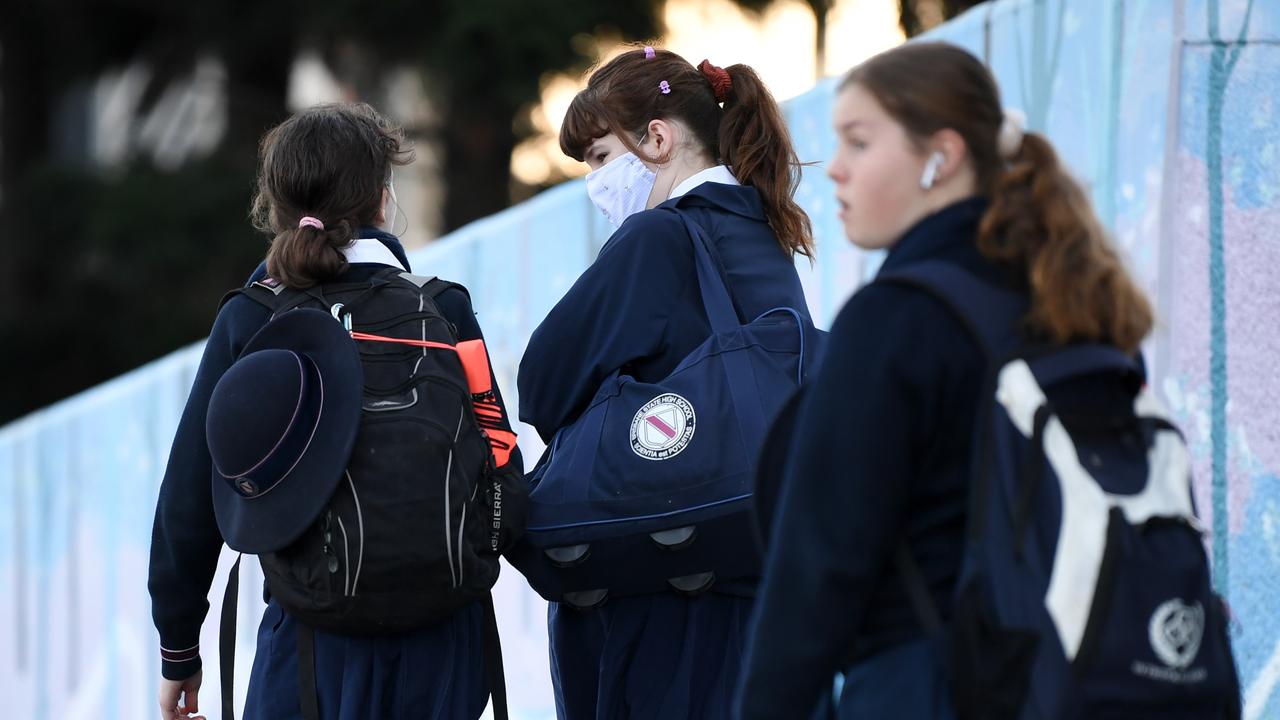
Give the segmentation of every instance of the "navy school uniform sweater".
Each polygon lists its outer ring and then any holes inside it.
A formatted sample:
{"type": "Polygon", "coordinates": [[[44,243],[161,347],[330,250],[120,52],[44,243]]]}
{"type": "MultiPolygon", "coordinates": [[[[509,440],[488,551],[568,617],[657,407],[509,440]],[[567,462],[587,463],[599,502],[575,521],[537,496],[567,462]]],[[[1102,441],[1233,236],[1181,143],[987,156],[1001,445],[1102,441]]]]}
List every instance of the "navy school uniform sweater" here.
{"type": "MultiPolygon", "coordinates": [[[[519,367],[520,418],[536,428],[546,442],[560,429],[572,423],[585,409],[605,378],[618,369],[642,382],[660,381],[712,333],[699,291],[692,240],[677,214],[656,209],[634,214],[625,221],[606,244],[593,264],[584,272],[533,333],[519,367]]],[[[768,309],[791,306],[809,323],[808,308],[793,260],[782,249],[766,221],[757,189],[707,181],[681,196],[662,203],[658,208],[677,207],[690,215],[706,233],[727,284],[740,320],[747,323],[768,309]]]]}
{"type": "MultiPolygon", "coordinates": [[[[812,707],[843,663],[921,635],[904,588],[891,568],[894,548],[907,540],[940,609],[949,617],[950,595],[958,576],[967,499],[971,434],[986,364],[981,350],[946,306],[921,289],[897,284],[872,284],[853,295],[833,324],[824,361],[799,410],[790,456],[788,481],[782,489],[757,608],[757,623],[748,655],[740,704],[743,718],[791,717],[798,709],[812,707]]],[[[885,273],[923,259],[944,259],[996,284],[1006,284],[1004,272],[981,256],[974,241],[986,201],[971,198],[924,218],[891,249],[880,271],[885,273]]]]}
{"type": "MultiPolygon", "coordinates": [[[[210,396],[219,379],[236,359],[249,339],[269,320],[270,310],[245,296],[235,296],[220,309],[211,331],[185,408],[182,414],[159,493],[153,529],[148,586],[152,599],[152,615],[162,646],[162,675],[171,680],[185,679],[200,669],[199,635],[208,607],[207,597],[223,542],[216,523],[211,497],[212,467],[205,436],[205,420],[210,396]]],[[[459,340],[484,339],[467,294],[456,288],[445,291],[436,299],[442,315],[456,327],[459,340]]],[[[379,239],[407,270],[410,265],[399,241],[393,235],[371,228],[362,228],[358,237],[379,239]]],[[[348,282],[366,279],[386,266],[374,263],[352,263],[339,280],[348,282]]],[[[251,274],[250,283],[264,277],[266,272],[264,263],[251,274]]],[[[522,462],[517,448],[511,458],[517,468],[522,462]]],[[[502,400],[496,378],[491,378],[500,404],[502,400]]]]}

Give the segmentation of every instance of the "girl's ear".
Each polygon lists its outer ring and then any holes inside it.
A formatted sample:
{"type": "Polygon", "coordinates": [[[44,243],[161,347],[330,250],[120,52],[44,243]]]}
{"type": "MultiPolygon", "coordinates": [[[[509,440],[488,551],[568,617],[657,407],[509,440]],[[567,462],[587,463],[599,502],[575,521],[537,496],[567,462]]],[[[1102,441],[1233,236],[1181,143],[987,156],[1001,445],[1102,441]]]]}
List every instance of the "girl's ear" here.
{"type": "Polygon", "coordinates": [[[953,129],[945,128],[937,132],[928,140],[928,153],[941,152],[943,159],[936,172],[936,180],[940,182],[955,175],[968,160],[967,144],[961,135],[953,129]]]}
{"type": "Polygon", "coordinates": [[[655,163],[661,165],[668,163],[671,159],[677,137],[678,131],[675,125],[667,120],[659,119],[650,120],[646,130],[648,143],[651,147],[651,151],[646,152],[650,160],[655,163]]]}

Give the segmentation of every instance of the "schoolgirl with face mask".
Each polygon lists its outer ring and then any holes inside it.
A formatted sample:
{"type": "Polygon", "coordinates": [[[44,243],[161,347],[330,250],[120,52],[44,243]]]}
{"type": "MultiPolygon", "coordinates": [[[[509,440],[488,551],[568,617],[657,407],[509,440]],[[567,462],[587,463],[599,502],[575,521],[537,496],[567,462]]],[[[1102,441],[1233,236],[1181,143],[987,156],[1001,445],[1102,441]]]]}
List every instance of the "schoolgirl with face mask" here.
{"type": "MultiPolygon", "coordinates": [[[[519,369],[520,416],[547,440],[576,420],[606,378],[620,371],[643,383],[663,379],[712,332],[700,295],[693,240],[680,215],[691,219],[706,238],[742,323],[780,305],[798,309],[805,323],[811,323],[794,262],[795,254],[813,256],[810,221],[792,198],[799,178],[797,159],[777,104],[754,71],[743,64],[721,69],[704,60],[697,68],[672,52],[647,47],[630,50],[596,70],[569,108],[560,135],[562,151],[592,169],[586,180],[588,196],[617,229],[594,261],[533,333],[519,369]]],[[[692,598],[672,591],[610,598],[598,608],[583,610],[552,602],[549,611],[550,653],[558,714],[562,719],[617,718],[728,718],[752,602],[753,583],[719,583],[692,598]]]]}

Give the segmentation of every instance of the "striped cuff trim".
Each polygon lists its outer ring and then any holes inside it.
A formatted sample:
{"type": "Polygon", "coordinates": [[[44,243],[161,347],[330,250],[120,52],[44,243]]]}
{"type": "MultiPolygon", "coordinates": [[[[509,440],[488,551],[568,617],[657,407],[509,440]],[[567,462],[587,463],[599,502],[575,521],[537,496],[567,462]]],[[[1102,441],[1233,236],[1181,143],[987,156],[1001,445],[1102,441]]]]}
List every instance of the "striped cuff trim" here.
{"type": "Polygon", "coordinates": [[[199,646],[198,644],[193,647],[177,651],[168,649],[161,647],[161,654],[162,660],[175,663],[187,662],[199,658],[199,646]]]}

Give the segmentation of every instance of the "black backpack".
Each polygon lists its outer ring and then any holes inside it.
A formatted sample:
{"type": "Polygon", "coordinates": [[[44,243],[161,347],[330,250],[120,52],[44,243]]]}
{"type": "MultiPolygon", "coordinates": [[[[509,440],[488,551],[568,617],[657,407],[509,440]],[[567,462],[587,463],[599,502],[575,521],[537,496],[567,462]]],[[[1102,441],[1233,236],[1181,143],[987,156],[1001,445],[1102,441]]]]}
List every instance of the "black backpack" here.
{"type": "MultiPolygon", "coordinates": [[[[476,599],[486,603],[486,662],[496,710],[505,710],[500,651],[489,591],[498,577],[500,547],[520,530],[519,496],[524,494],[521,470],[496,466],[490,436],[503,435],[490,412],[497,402],[471,393],[461,355],[442,347],[458,345],[456,329],[440,312],[434,298],[457,285],[388,268],[363,281],[332,283],[303,290],[289,289],[269,277],[228,295],[242,294],[272,310],[272,318],[300,307],[328,311],[354,333],[364,372],[364,400],[360,427],[348,466],[327,506],[303,535],[283,550],[259,556],[269,593],[299,624],[300,667],[314,674],[311,629],[354,635],[395,634],[440,622],[476,599]],[[432,348],[400,343],[394,339],[439,344],[432,348]]],[[[224,716],[229,717],[233,639],[236,573],[234,569],[223,611],[223,672],[224,716]]],[[[314,717],[314,677],[302,679],[303,716],[314,717]]]]}

